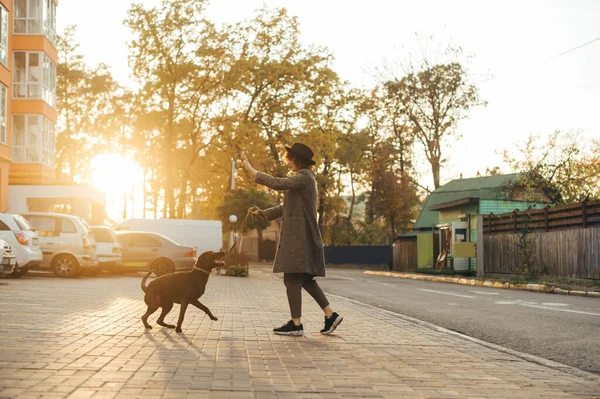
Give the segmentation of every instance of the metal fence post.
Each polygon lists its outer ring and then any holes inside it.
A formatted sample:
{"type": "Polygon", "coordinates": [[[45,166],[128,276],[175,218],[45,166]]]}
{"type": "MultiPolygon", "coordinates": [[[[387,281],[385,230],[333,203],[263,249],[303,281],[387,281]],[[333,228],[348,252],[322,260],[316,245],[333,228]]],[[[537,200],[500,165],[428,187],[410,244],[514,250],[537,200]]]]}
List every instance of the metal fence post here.
{"type": "Polygon", "coordinates": [[[484,277],[484,223],[483,216],[479,215],[476,218],[477,234],[476,251],[477,277],[484,277]]]}

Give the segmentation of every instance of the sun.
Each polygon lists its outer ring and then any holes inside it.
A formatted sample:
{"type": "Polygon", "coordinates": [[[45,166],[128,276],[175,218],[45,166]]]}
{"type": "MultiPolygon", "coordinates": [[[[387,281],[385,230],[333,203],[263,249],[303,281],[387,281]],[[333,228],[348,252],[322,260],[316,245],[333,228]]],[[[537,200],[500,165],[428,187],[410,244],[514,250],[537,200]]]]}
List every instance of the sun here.
{"type": "Polygon", "coordinates": [[[144,175],[143,170],[137,163],[130,159],[127,159],[118,154],[101,154],[92,159],[91,164],[91,180],[92,186],[105,193],[106,199],[106,210],[109,217],[114,220],[119,220],[123,219],[123,202],[126,201],[130,204],[126,208],[130,208],[127,217],[134,217],[133,210],[143,208],[143,195],[144,175]]]}

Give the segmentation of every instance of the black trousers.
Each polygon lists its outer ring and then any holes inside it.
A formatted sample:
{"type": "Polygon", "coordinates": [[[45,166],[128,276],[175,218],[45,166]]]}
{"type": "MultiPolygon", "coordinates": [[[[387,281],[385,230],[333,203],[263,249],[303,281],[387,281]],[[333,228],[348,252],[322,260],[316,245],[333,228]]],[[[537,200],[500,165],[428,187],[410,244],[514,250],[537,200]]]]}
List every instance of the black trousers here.
{"type": "Polygon", "coordinates": [[[302,296],[302,288],[304,288],[314,299],[321,308],[322,309],[328,306],[329,303],[325,295],[312,275],[305,273],[284,273],[284,283],[286,287],[288,300],[292,318],[301,318],[302,296]]]}

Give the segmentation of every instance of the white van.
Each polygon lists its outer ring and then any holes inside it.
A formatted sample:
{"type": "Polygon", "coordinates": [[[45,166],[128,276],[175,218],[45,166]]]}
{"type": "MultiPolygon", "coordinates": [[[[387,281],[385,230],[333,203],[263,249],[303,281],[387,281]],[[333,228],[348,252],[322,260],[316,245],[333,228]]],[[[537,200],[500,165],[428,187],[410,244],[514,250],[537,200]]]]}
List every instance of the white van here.
{"type": "Polygon", "coordinates": [[[57,276],[62,277],[74,278],[84,271],[91,275],[97,274],[99,270],[95,239],[89,226],[84,220],[74,215],[54,213],[28,212],[21,215],[28,221],[32,229],[39,233],[39,246],[43,255],[40,269],[51,269],[57,276]]]}
{"type": "Polygon", "coordinates": [[[220,221],[200,220],[174,219],[127,219],[114,228],[115,231],[137,231],[157,233],[161,234],[174,241],[182,245],[195,247],[198,255],[206,251],[218,251],[223,247],[222,236],[222,225],[220,221]]]}

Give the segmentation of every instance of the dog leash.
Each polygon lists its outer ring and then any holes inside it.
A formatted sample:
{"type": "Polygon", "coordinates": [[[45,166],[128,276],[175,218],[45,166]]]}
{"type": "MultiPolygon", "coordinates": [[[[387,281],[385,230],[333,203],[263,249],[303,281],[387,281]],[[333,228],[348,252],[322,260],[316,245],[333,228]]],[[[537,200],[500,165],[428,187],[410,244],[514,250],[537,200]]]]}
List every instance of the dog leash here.
{"type": "Polygon", "coordinates": [[[249,217],[250,217],[251,213],[249,211],[246,216],[242,222],[239,232],[239,233],[234,241],[234,242],[227,252],[223,260],[226,264],[230,257],[236,249],[239,240],[247,226],[249,217]]]}

